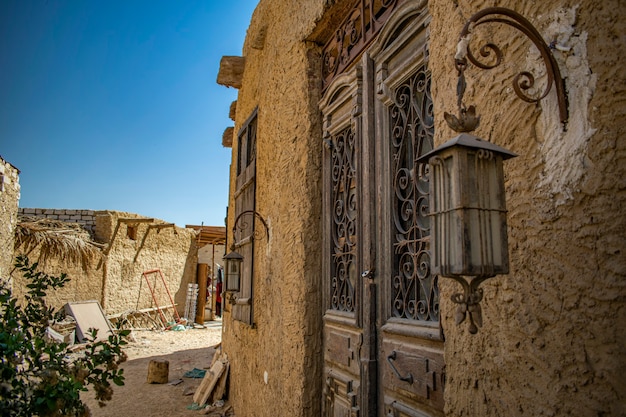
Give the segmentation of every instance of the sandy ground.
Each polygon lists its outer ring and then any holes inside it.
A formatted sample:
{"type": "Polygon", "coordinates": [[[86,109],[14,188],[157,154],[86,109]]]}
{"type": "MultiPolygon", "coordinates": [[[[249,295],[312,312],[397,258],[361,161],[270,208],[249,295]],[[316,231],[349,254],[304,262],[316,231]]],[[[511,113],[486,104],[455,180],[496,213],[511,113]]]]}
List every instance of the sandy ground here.
{"type": "Polygon", "coordinates": [[[193,402],[193,393],[200,384],[201,379],[183,377],[184,373],[195,368],[204,369],[209,367],[215,351],[214,347],[221,342],[221,321],[205,322],[205,328],[195,328],[182,331],[133,331],[131,335],[134,340],[124,349],[128,356],[128,360],[120,366],[124,369],[125,386],[115,386],[112,400],[100,409],[91,392],[84,393],[83,399],[90,409],[93,417],[171,417],[204,415],[203,411],[187,409],[193,402]],[[156,359],[169,361],[169,381],[183,380],[178,385],[162,384],[148,384],[146,380],[149,362],[156,359]]]}

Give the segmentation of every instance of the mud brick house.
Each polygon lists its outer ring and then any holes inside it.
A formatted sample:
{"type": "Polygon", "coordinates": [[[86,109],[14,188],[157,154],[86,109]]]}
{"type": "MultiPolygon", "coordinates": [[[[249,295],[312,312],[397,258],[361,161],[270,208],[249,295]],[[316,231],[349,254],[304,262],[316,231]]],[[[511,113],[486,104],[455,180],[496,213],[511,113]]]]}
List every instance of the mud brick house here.
{"type": "Polygon", "coordinates": [[[617,416],[626,414],[626,215],[625,68],[621,61],[626,52],[626,11],[622,2],[593,0],[538,2],[499,1],[319,0],[283,1],[261,0],[253,15],[241,57],[223,57],[217,82],[238,89],[238,100],[230,107],[234,125],[226,130],[222,143],[232,148],[227,244],[244,257],[238,291],[229,291],[222,346],[230,359],[230,400],[240,416],[617,416]],[[529,38],[528,25],[502,23],[503,15],[487,15],[488,23],[467,26],[472,35],[468,50],[495,68],[484,70],[472,62],[466,64],[463,105],[475,104],[481,124],[471,133],[519,155],[504,163],[509,272],[483,282],[482,327],[471,335],[467,320],[456,325],[457,305],[450,298],[462,288],[456,281],[432,274],[430,262],[429,172],[420,156],[458,135],[446,124],[444,112],[457,114],[458,59],[467,58],[458,38],[469,18],[493,5],[511,10],[524,17],[546,45],[547,61],[529,38]],[[531,103],[520,99],[513,86],[517,73],[533,73],[535,85],[521,93],[540,97],[550,79],[545,63],[553,59],[562,75],[541,100],[531,103]],[[502,51],[502,64],[494,66],[495,48],[480,49],[488,41],[502,51]]]}
{"type": "MultiPolygon", "coordinates": [[[[149,308],[171,306],[170,294],[181,316],[185,309],[188,283],[196,283],[198,253],[197,246],[197,234],[193,229],[181,228],[161,220],[126,212],[102,210],[20,208],[19,213],[22,228],[31,222],[45,222],[35,229],[45,229],[48,225],[51,231],[62,229],[62,233],[76,235],[76,239],[93,249],[86,263],[71,256],[76,249],[56,250],[49,254],[38,241],[19,243],[13,255],[28,254],[31,262],[39,261],[44,271],[50,274],[65,273],[71,278],[65,287],[47,295],[47,303],[59,309],[67,303],[94,300],[98,301],[107,314],[111,315],[149,308]],[[144,272],[157,270],[161,271],[165,285],[157,272],[143,276],[144,272]],[[154,292],[154,297],[148,285],[148,280],[154,292]]],[[[12,276],[14,294],[20,299],[26,293],[25,280],[18,271],[13,271],[12,276]]],[[[166,309],[174,316],[172,308],[166,309]]]]}

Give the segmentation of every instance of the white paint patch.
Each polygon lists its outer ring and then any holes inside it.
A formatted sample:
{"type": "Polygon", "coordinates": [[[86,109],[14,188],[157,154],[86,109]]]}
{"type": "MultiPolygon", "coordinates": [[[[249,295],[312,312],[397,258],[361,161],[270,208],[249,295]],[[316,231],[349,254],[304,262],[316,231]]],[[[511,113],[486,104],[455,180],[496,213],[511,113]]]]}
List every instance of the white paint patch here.
{"type": "Polygon", "coordinates": [[[264,383],[267,384],[268,384],[268,378],[269,376],[267,371],[264,371],[263,380],[264,378],[264,383]]]}
{"type": "Polygon", "coordinates": [[[596,87],[597,77],[590,71],[587,54],[587,32],[576,33],[574,26],[576,19],[576,7],[569,9],[559,9],[555,15],[547,17],[551,22],[543,33],[547,43],[555,41],[559,48],[553,52],[565,82],[568,99],[568,110],[569,114],[566,131],[564,131],[559,119],[557,99],[553,91],[541,102],[542,110],[536,127],[538,136],[542,141],[541,148],[544,166],[537,188],[550,194],[557,206],[566,203],[578,189],[578,183],[588,167],[585,166],[588,143],[595,131],[589,120],[588,106],[596,87]]]}

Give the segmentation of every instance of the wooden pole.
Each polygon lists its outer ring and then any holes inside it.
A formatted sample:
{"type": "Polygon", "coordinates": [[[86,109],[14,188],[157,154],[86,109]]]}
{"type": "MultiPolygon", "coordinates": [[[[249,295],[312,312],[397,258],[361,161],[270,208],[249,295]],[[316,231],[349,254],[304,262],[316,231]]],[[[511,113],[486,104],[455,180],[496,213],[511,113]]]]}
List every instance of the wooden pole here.
{"type": "MultiPolygon", "coordinates": [[[[217,276],[216,272],[217,270],[215,260],[215,244],[213,241],[212,246],[212,261],[211,265],[212,277],[212,287],[215,286],[215,281],[217,276]]],[[[215,292],[211,289],[211,320],[215,320],[216,302],[215,303],[216,296],[215,292]]]]}
{"type": "Polygon", "coordinates": [[[199,263],[197,270],[198,296],[196,310],[195,322],[199,324],[203,324],[205,320],[205,311],[206,297],[207,287],[208,265],[204,263],[199,263]]]}

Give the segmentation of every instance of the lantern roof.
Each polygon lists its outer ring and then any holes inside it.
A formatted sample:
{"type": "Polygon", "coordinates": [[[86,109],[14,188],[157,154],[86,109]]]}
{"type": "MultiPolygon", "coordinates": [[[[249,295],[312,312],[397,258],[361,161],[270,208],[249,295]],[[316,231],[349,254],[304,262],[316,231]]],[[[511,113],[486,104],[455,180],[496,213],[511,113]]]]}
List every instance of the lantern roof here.
{"type": "Polygon", "coordinates": [[[237,252],[233,251],[223,257],[224,260],[228,260],[232,259],[237,260],[243,260],[243,256],[237,252]]]}
{"type": "Polygon", "coordinates": [[[429,158],[439,153],[445,149],[457,146],[461,146],[469,148],[484,149],[501,154],[503,159],[507,159],[518,156],[518,155],[506,149],[488,141],[467,133],[462,133],[418,158],[418,162],[427,162],[429,158]]]}

